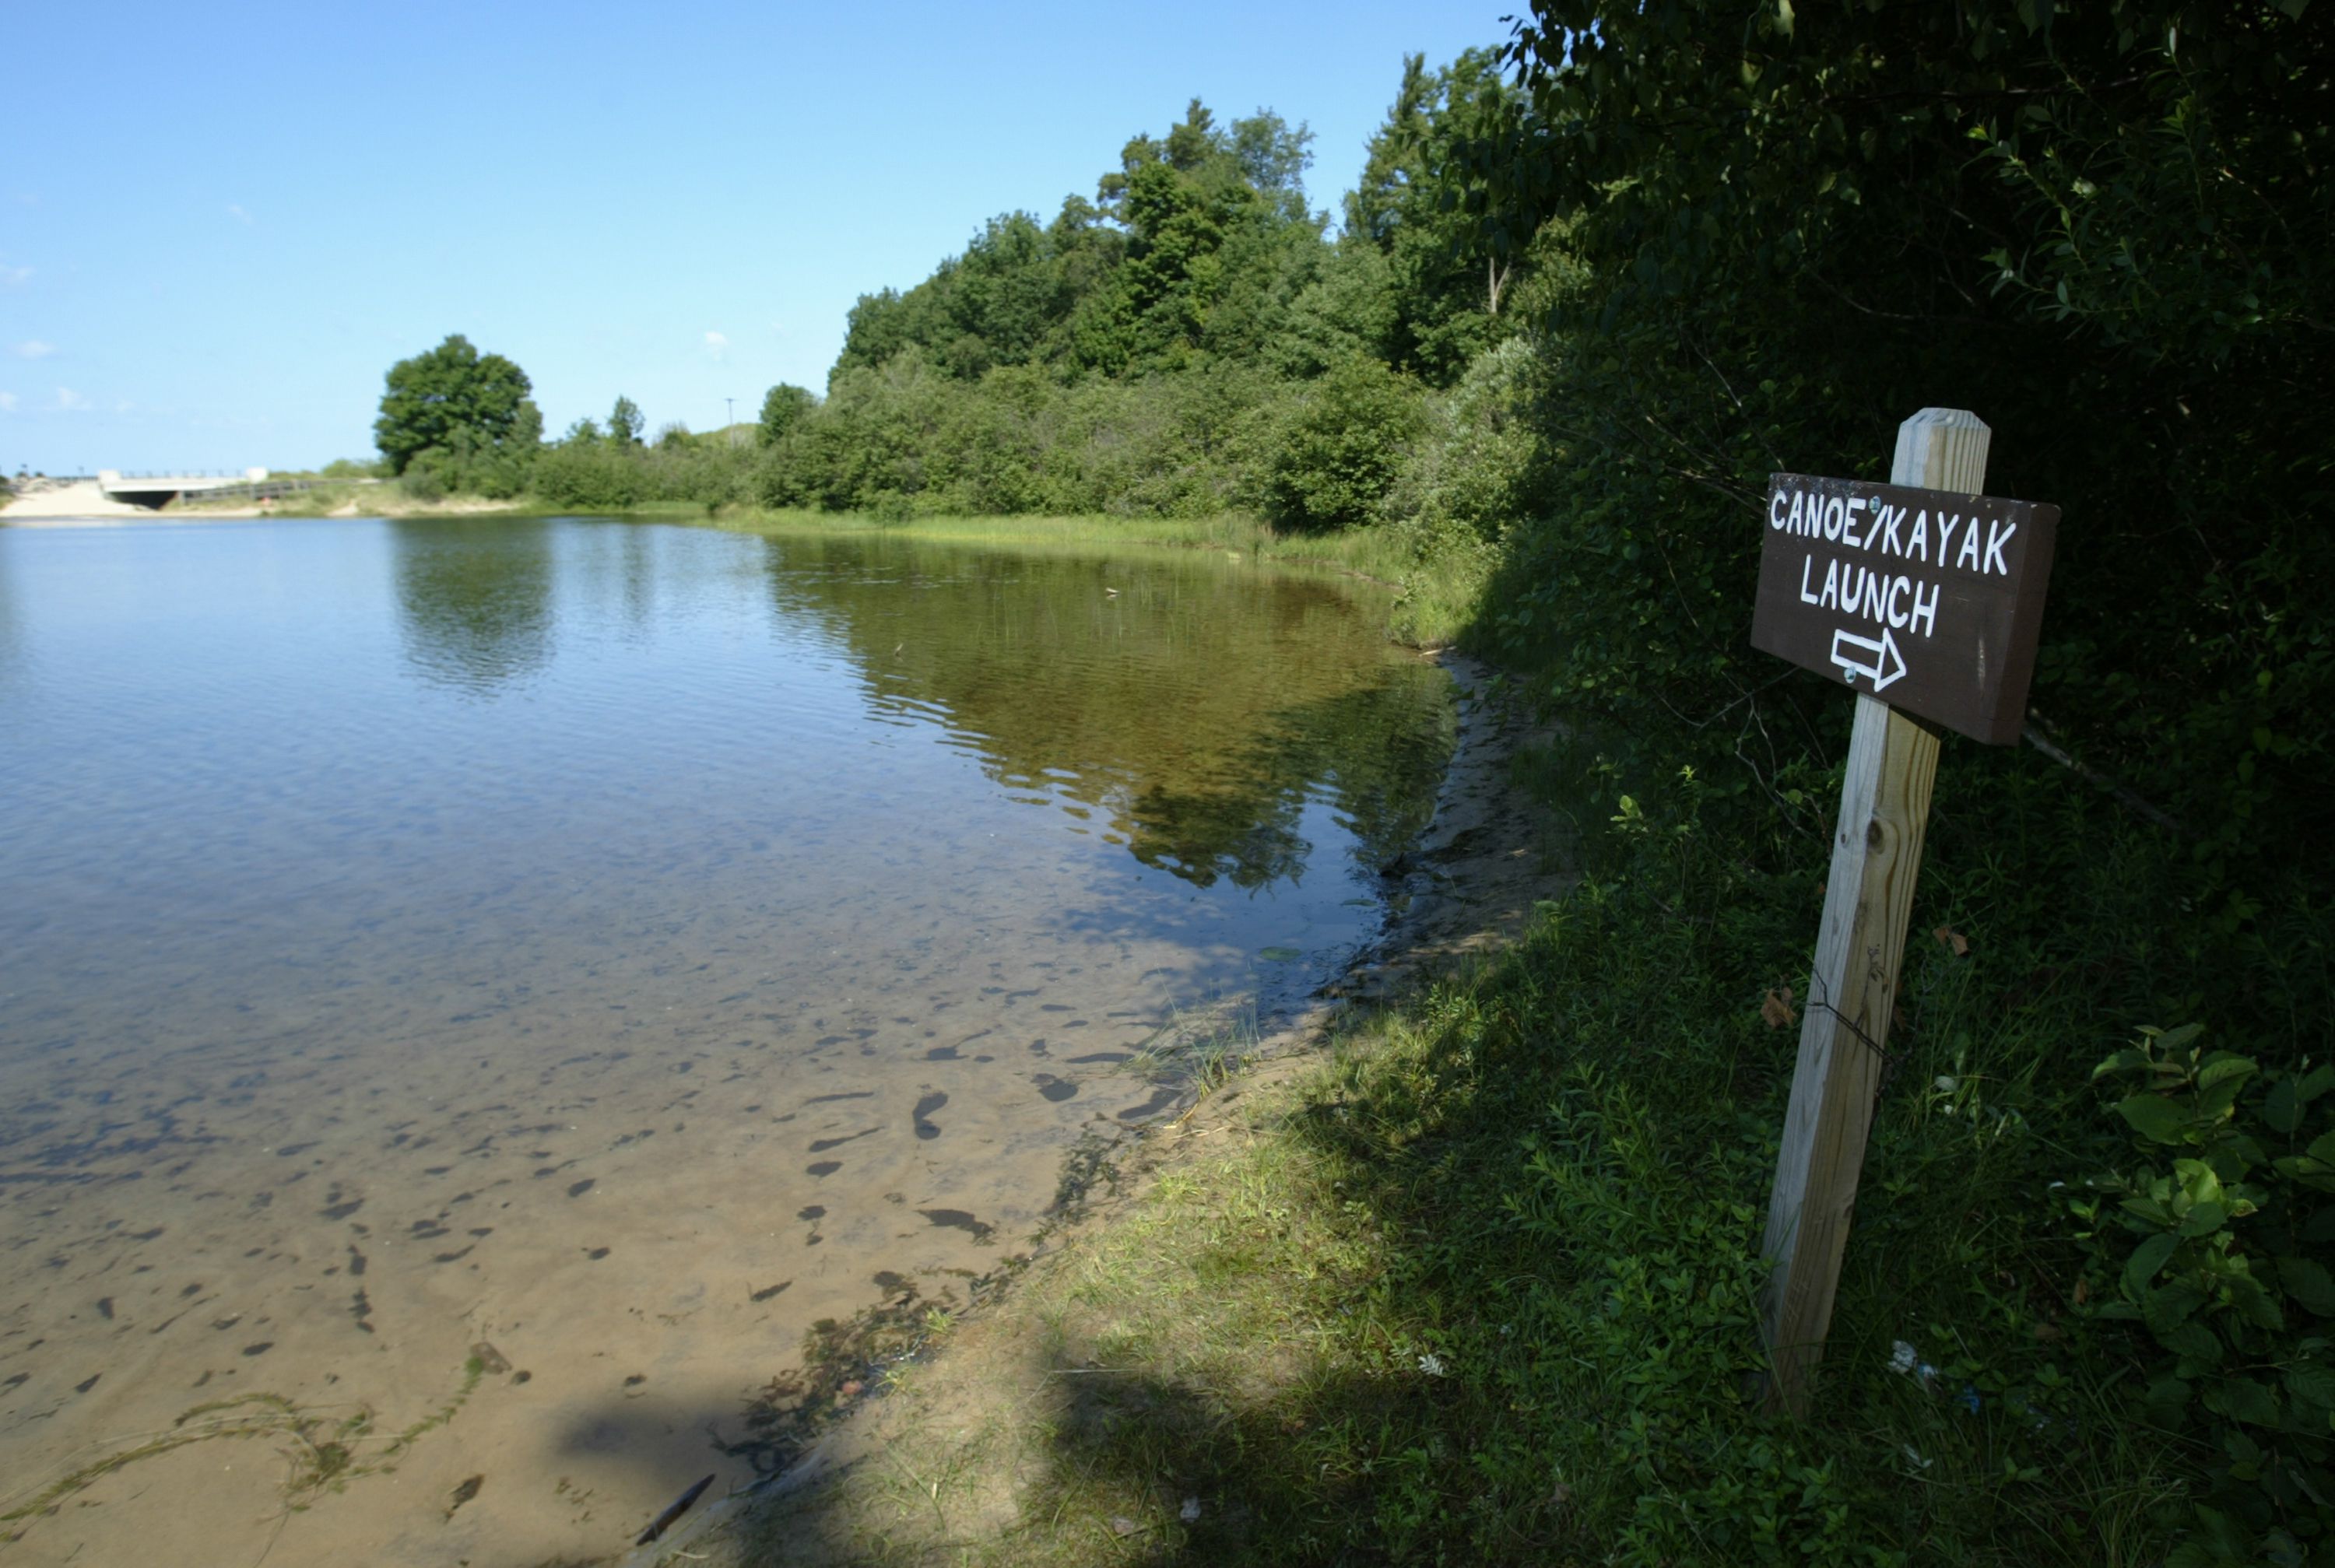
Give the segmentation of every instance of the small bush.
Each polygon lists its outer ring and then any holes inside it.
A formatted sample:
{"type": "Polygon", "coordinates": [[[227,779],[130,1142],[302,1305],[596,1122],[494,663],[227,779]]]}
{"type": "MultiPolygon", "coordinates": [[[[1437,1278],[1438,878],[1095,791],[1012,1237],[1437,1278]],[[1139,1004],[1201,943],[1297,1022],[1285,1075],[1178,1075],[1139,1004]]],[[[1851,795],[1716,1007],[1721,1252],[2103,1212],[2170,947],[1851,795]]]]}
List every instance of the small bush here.
{"type": "Polygon", "coordinates": [[[441,449],[431,448],[414,455],[397,482],[410,499],[429,505],[442,500],[448,492],[446,471],[451,465],[446,455],[441,449]]]}
{"type": "Polygon", "coordinates": [[[2076,1203],[2078,1217],[2094,1223],[2094,1277],[2102,1282],[2097,1316],[2136,1323],[2152,1342],[2143,1408],[2159,1426],[2195,1443],[2206,1457],[2209,1488],[2169,1563],[2175,1568],[2216,1568],[2224,1563],[2325,1562],[2335,1545],[2335,1282],[2324,1262],[2335,1242],[2335,1066],[2266,1070],[2246,1055],[2204,1050],[2195,1023],[2168,1031],[2144,1030],[2139,1043],[2103,1060],[2095,1076],[2131,1090],[2114,1108],[2138,1136],[2140,1165],[2092,1184],[2098,1196],[2076,1203]]]}
{"type": "Polygon", "coordinates": [[[1270,463],[1264,486],[1270,508],[1277,522],[1306,528],[1342,528],[1374,521],[1423,422],[1422,401],[1414,385],[1375,359],[1357,355],[1340,363],[1305,391],[1284,429],[1270,463]]]}

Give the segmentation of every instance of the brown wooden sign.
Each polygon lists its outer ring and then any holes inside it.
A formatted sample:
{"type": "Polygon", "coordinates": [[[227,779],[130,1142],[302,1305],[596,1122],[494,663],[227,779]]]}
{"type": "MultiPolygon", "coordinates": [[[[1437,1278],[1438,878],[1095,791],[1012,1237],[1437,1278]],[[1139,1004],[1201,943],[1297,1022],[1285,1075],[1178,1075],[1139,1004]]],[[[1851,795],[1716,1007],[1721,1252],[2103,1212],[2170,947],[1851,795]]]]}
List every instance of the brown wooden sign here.
{"type": "Polygon", "coordinates": [[[1753,645],[1984,742],[2014,743],[2020,735],[2059,514],[2057,507],[1983,496],[1778,473],[1771,478],[1751,640],[1753,645]]]}

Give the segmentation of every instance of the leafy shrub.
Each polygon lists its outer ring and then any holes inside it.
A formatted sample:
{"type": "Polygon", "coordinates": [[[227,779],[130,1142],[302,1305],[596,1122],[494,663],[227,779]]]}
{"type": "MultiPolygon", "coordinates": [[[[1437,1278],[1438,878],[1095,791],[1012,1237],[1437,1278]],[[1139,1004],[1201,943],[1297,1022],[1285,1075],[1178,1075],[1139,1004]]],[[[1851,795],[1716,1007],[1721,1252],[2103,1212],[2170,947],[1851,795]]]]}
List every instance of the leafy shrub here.
{"type": "Polygon", "coordinates": [[[2335,1282],[2323,1262],[2335,1240],[2335,1066],[2265,1070],[2253,1058],[2198,1046],[2201,1026],[2143,1031],[2139,1043],[2102,1061],[2095,1075],[2133,1089],[2114,1108],[2139,1136],[2143,1164],[2093,1185],[2101,1196],[2078,1202],[2078,1216],[2096,1223],[2095,1261],[2116,1282],[2097,1315],[2136,1322],[2156,1344],[2143,1407],[2160,1426],[2197,1440],[2206,1451],[2210,1489],[2171,1568],[2216,1568],[2224,1563],[2327,1562],[2335,1553],[2335,1282]]]}
{"type": "Polygon", "coordinates": [[[608,443],[571,440],[547,448],[535,466],[534,481],[537,493],[551,506],[585,511],[616,510],[633,507],[654,498],[646,466],[633,450],[608,443]]]}
{"type": "Polygon", "coordinates": [[[1432,401],[1414,458],[1403,467],[1386,500],[1385,513],[1419,535],[1423,542],[1480,542],[1498,539],[1516,520],[1536,508],[1545,447],[1531,414],[1541,355],[1534,343],[1512,337],[1476,358],[1453,391],[1432,401]]]}
{"type": "Polygon", "coordinates": [[[1358,355],[1344,360],[1304,391],[1282,431],[1265,477],[1265,493],[1274,519],[1302,528],[1343,528],[1374,520],[1423,421],[1422,400],[1413,385],[1376,359],[1358,355]]]}
{"type": "Polygon", "coordinates": [[[431,504],[442,499],[448,492],[446,475],[451,464],[442,449],[431,448],[412,455],[398,482],[409,498],[426,504],[431,504]]]}

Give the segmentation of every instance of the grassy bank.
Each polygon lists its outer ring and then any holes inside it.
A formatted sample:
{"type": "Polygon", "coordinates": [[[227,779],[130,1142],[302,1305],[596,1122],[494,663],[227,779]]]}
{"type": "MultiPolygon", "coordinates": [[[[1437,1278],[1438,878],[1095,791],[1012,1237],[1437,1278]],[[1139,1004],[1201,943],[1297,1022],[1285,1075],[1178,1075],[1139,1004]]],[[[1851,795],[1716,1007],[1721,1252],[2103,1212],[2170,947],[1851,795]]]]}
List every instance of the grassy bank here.
{"type": "MultiPolygon", "coordinates": [[[[1120,550],[1148,547],[1217,550],[1259,565],[1328,570],[1369,580],[1394,592],[1388,620],[1391,635],[1410,645],[1436,648],[1457,641],[1497,562],[1490,547],[1448,541],[1428,548],[1409,530],[1383,525],[1339,532],[1283,531],[1244,513],[1197,518],[879,516],[868,513],[725,507],[715,508],[679,502],[625,508],[616,516],[700,525],[748,533],[877,534],[944,543],[1039,549],[1120,550]]],[[[337,515],[399,518],[558,516],[567,512],[531,495],[500,500],[470,495],[421,496],[396,482],[325,481],[277,502],[266,515],[314,518],[337,515]]],[[[170,516],[251,516],[249,505],[171,507],[170,516]]]]}
{"type": "Polygon", "coordinates": [[[1200,518],[1017,516],[881,518],[865,513],[725,508],[705,518],[712,526],[748,532],[878,533],[937,542],[1022,548],[1106,550],[1152,548],[1215,550],[1263,566],[1329,570],[1368,580],[1394,591],[1388,614],[1390,634],[1410,646],[1438,647],[1454,644],[1468,624],[1497,562],[1492,549],[1457,544],[1423,547],[1414,534],[1385,525],[1336,532],[1276,529],[1255,518],[1235,512],[1200,518]]]}
{"type": "MultiPolygon", "coordinates": [[[[1806,1421],[1766,1415],[1756,1398],[1760,1225],[1796,1036],[1761,1006],[1803,968],[1818,877],[1745,878],[1707,830],[1690,783],[1625,812],[1591,877],[1513,950],[1376,1012],[1349,1014],[1322,1056],[1158,1135],[1139,1196],[1075,1238],[974,1322],[939,1325],[942,1352],[894,1372],[840,1479],[761,1515],[722,1545],[739,1563],[1450,1562],[2158,1563],[2187,1527],[2212,1456],[2142,1411],[2151,1367],[2128,1326],[2096,1310],[2117,1295],[2116,1267],[2053,1186],[2130,1156],[2089,1079],[2095,1060],[2127,1032],[2075,974],[2147,924],[2153,847],[2071,796],[2037,811],[2107,833],[2073,874],[2091,902],[2046,953],[2029,936],[2034,891],[2003,871],[1950,865],[1923,900],[1946,934],[1916,941],[1822,1388],[1806,1421]]],[[[1581,777],[1561,756],[1526,760],[1557,799],[1581,777]]],[[[2305,915],[2298,944],[2323,944],[2324,927],[2305,915]]]]}
{"type": "MultiPolygon", "coordinates": [[[[1682,771],[1648,776],[1661,731],[1569,740],[1516,760],[1519,779],[1584,845],[1585,878],[1510,951],[1341,1019],[1320,1052],[1241,1082],[1123,1155],[1119,1198],[964,1321],[927,1320],[928,1355],[838,1372],[884,1391],[829,1441],[828,1476],[688,1548],[735,1564],[1032,1563],[2225,1563],[2323,1561],[2324,1409],[2326,1191],[2335,1187],[2325,1014],[2330,916],[2306,881],[2265,882],[2243,922],[2204,923],[2185,905],[2192,842],[2037,751],[1957,752],[1941,791],[1827,1359],[1807,1417],[1770,1415],[1759,1397],[1760,1241],[1830,835],[1822,819],[1778,846],[1739,796],[1682,771]],[[2195,1021],[2211,1035],[2156,1037],[2151,1027],[2195,1021]]],[[[1837,777],[1797,780],[1811,802],[1836,798],[1837,777]]]]}

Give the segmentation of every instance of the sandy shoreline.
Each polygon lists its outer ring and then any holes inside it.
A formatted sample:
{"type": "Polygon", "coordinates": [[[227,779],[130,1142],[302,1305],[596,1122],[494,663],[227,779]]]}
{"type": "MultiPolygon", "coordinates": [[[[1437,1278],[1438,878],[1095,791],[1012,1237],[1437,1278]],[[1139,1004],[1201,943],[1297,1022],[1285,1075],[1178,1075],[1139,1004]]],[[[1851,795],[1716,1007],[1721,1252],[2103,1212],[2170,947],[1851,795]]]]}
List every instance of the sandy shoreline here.
{"type": "MultiPolygon", "coordinates": [[[[612,1559],[621,1568],[689,1563],[739,1568],[758,1560],[754,1542],[832,1483],[891,1457],[896,1428],[984,1396],[952,1389],[952,1360],[997,1360],[983,1335],[1013,1338],[1010,1298],[1065,1260],[1075,1243],[1108,1234],[1116,1218],[1210,1137],[1245,1114],[1254,1091],[1284,1079],[1317,1060],[1338,1012],[1350,1004],[1368,1005],[1396,994],[1414,979],[1473,955],[1497,952],[1519,938],[1541,902],[1562,895],[1576,879],[1550,865],[1564,847],[1550,815],[1511,780],[1510,763],[1517,750],[1541,738],[1516,696],[1495,687],[1497,672],[1475,660],[1446,653],[1436,656],[1460,687],[1460,731],[1429,828],[1405,860],[1407,905],[1383,937],[1320,993],[1317,1005],[1262,1042],[1258,1061],[1221,1092],[1129,1133],[1120,1146],[1119,1180],[1108,1197],[1033,1250],[1029,1268],[983,1299],[920,1370],[916,1400],[867,1399],[849,1410],[801,1459],[783,1473],[721,1496],[702,1498],[659,1539],[612,1559]]],[[[1032,1396],[1045,1374],[1031,1370],[1032,1396]]],[[[994,1364],[974,1376],[995,1381],[994,1364]]]]}
{"type": "MultiPolygon", "coordinates": [[[[688,1090],[623,1087],[659,1057],[618,1050],[604,1062],[509,1043],[465,1068],[478,1106],[440,1106],[421,1121],[373,1128],[363,1107],[393,1095],[387,1067],[353,1079],[316,1130],[293,1125],[266,1105],[221,1106],[167,1178],[202,1202],[165,1236],[142,1186],[96,1212],[70,1267],[59,1247],[38,1312],[0,1327],[53,1364],[32,1370],[41,1429],[87,1441],[0,1497],[0,1553],[33,1563],[62,1560],[20,1528],[68,1506],[83,1535],[118,1514],[117,1548],[159,1507],[198,1539],[257,1529],[298,1557],[355,1524],[395,1545],[382,1561],[427,1561],[457,1511],[468,1539],[491,1505],[574,1561],[617,1561],[625,1519],[643,1523],[664,1492],[707,1467],[697,1429],[734,1431],[749,1370],[790,1360],[812,1319],[851,1319],[873,1262],[968,1283],[998,1255],[967,1249],[1044,1232],[1032,1205],[987,1210],[964,1199],[964,1159],[1027,1158],[1032,1194],[1054,1189],[1061,1143],[1003,1147],[984,1101],[959,1088],[943,1142],[921,1126],[884,1198],[928,1221],[868,1231],[787,1171],[787,1137],[810,1138],[801,1158],[849,1140],[854,1159],[890,1157],[835,1101],[867,1101],[863,1091],[813,1094],[800,1111],[773,1103],[770,1127],[729,1127],[688,1090]],[[705,1157],[760,1179],[772,1200],[722,1219],[698,1194],[705,1157]],[[819,1272],[778,1266],[770,1235],[790,1213],[820,1240],[819,1272]],[[591,1252],[567,1245],[586,1210],[640,1195],[654,1226],[591,1217],[591,1252]],[[167,1454],[121,1446],[202,1414],[204,1427],[167,1454]],[[170,1378],[196,1329],[207,1342],[199,1382],[170,1378]],[[549,1433],[559,1489],[509,1456],[542,1448],[549,1433]],[[378,1462],[333,1473],[361,1440],[333,1425],[357,1418],[378,1462]],[[659,1102],[650,1132],[606,1108],[644,1095],[659,1102]],[[605,1379],[560,1360],[560,1346],[596,1346],[605,1379]],[[389,1377],[393,1357],[427,1369],[425,1377],[389,1377]],[[454,1429],[414,1452],[410,1438],[449,1422],[454,1429]],[[327,1487],[337,1500],[311,1515],[303,1503],[327,1487]]],[[[1401,918],[1260,1054],[1301,1062],[1342,998],[1381,994],[1413,967],[1511,936],[1549,889],[1503,775],[1521,726],[1484,694],[1490,670],[1440,657],[1463,692],[1456,746],[1429,826],[1395,873],[1401,918]]],[[[576,992],[550,1033],[590,1033],[596,1007],[689,1023],[697,982],[669,992],[576,992]]],[[[1235,1091],[1188,1110],[1171,1088],[1138,1109],[1157,1132],[1206,1126],[1235,1091]]],[[[228,520],[228,511],[124,511],[124,516],[36,518],[30,528],[228,520]]],[[[1116,1020],[1101,974],[1087,973],[1042,1011],[1116,1020]]],[[[770,1471],[741,1442],[712,1495],[755,1495],[770,1471]]],[[[1123,1172],[1156,1166],[1168,1138],[1136,1136],[1110,1146],[1123,1172]]],[[[1038,999],[1049,975],[965,973],[1015,995],[1038,999]]],[[[451,1068],[482,1028],[459,1019],[443,1052],[451,1068]]],[[[255,1040],[251,1062],[307,1074],[316,1064],[269,1056],[255,1040]]],[[[48,1214],[47,1187],[20,1186],[15,1209],[48,1214]]],[[[751,1063],[704,1057],[732,1084],[751,1063]]],[[[158,1079],[140,1091],[190,1105],[158,1079]]],[[[1086,1106],[1112,1089],[1100,1068],[1086,1106]]]]}
{"type": "MultiPolygon", "coordinates": [[[[412,924],[423,882],[332,860],[334,886],[364,884],[368,924],[315,957],[330,985],[291,984],[295,1007],[244,1015],[234,973],[192,963],[170,989],[172,1040],[228,1040],[227,1055],[126,1050],[139,1000],[67,1010],[73,966],[45,962],[47,997],[17,998],[18,1016],[48,1024],[12,1103],[60,1159],[0,1174],[0,1219],[12,1255],[45,1260],[0,1301],[0,1435],[22,1444],[0,1497],[0,1556],[30,1563],[119,1559],[169,1528],[230,1557],[317,1559],[354,1539],[376,1561],[605,1561],[685,1483],[719,1467],[717,1495],[783,1465],[799,1446],[753,1428],[765,1377],[792,1366],[815,1324],[853,1319],[887,1276],[918,1282],[917,1309],[954,1310],[974,1276],[1033,1232],[1083,1124],[1177,1114],[1177,1091],[1115,1070],[1156,1035],[1163,1006],[1209,992],[1177,982],[1173,953],[1087,934],[1069,953],[974,948],[1064,906],[1073,866],[1010,883],[979,833],[869,848],[931,870],[892,904],[861,907],[809,986],[771,981],[763,885],[692,881],[683,908],[637,907],[612,932],[605,912],[636,903],[630,876],[565,889],[521,950],[549,1000],[509,994],[498,965],[372,940],[371,929],[412,924]],[[876,1007],[880,932],[929,944],[913,997],[876,1007]],[[980,1035],[1012,1022],[1016,1055],[1056,1042],[1047,1074],[983,1070],[980,1035]],[[934,900],[933,886],[1013,889],[995,909],[934,900]],[[941,875],[949,854],[979,861],[980,878],[941,875]],[[708,1172],[751,1196],[709,1202],[708,1172]],[[331,1027],[337,1016],[369,1020],[362,1040],[331,1027]],[[610,969],[611,946],[654,962],[610,969]]],[[[471,867],[490,924],[531,865],[518,844],[471,867]]],[[[1380,888],[1357,881],[1352,932],[1342,949],[1381,928],[1380,888]]],[[[211,908],[205,916],[266,933],[269,910],[211,908]]],[[[1378,625],[1362,615],[1354,634],[1372,663],[1386,656],[1378,625]]],[[[1440,847],[1457,848],[1448,811],[1434,824],[1440,847]]],[[[184,956],[166,941],[147,964],[184,956]]]]}
{"type": "Polygon", "coordinates": [[[379,497],[367,493],[368,506],[361,508],[354,500],[324,513],[283,507],[208,505],[172,506],[158,509],[111,500],[95,481],[79,481],[34,489],[0,507],[0,527],[29,528],[99,528],[137,524],[179,525],[273,518],[314,520],[319,518],[349,518],[363,517],[459,517],[513,514],[517,510],[509,503],[465,497],[422,505],[382,506],[379,497]]]}

